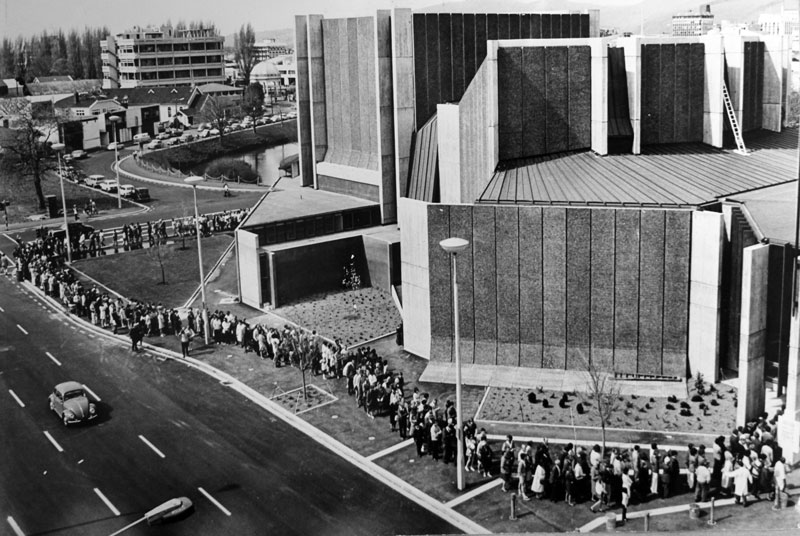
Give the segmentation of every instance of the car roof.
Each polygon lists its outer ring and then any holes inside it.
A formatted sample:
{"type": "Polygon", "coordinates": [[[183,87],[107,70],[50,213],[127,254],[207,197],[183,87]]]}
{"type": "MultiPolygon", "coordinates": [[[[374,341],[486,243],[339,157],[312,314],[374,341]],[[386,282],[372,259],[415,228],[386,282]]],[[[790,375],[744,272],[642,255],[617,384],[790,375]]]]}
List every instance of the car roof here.
{"type": "Polygon", "coordinates": [[[55,386],[56,390],[62,393],[69,392],[75,390],[79,390],[77,389],[83,390],[84,388],[82,384],[76,381],[67,381],[59,384],[55,386]]]}

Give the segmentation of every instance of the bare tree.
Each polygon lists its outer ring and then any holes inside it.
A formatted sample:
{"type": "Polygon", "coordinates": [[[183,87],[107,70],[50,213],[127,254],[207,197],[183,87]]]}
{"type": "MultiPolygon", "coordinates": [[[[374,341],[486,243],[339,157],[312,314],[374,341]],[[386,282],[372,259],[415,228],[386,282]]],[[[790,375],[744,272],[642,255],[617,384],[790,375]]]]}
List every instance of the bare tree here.
{"type": "Polygon", "coordinates": [[[234,58],[243,78],[245,88],[250,84],[250,75],[253,68],[258,62],[255,52],[255,33],[250,22],[241,27],[239,31],[234,37],[234,58]]]}
{"type": "Polygon", "coordinates": [[[170,252],[169,251],[165,240],[158,232],[154,230],[155,235],[154,235],[151,247],[147,251],[148,256],[150,257],[154,264],[160,268],[161,278],[161,282],[158,284],[167,285],[165,267],[165,262],[170,252]]]}
{"type": "Polygon", "coordinates": [[[252,83],[245,88],[243,101],[241,107],[243,113],[252,117],[252,126],[253,132],[256,133],[256,119],[264,113],[264,100],[265,96],[263,87],[258,83],[252,83]]]}
{"type": "Polygon", "coordinates": [[[24,99],[19,99],[7,99],[2,103],[5,113],[14,118],[15,127],[9,141],[4,142],[4,148],[15,157],[14,162],[16,166],[23,174],[32,178],[35,192],[41,209],[45,209],[45,201],[41,181],[46,172],[56,167],[56,160],[50,146],[57,137],[57,124],[51,103],[31,103],[24,99]]]}
{"type": "Polygon", "coordinates": [[[587,391],[586,396],[591,402],[600,420],[602,445],[602,455],[605,456],[606,444],[606,429],[609,425],[613,416],[620,408],[620,389],[614,382],[612,374],[598,369],[595,364],[584,356],[581,356],[584,368],[588,376],[587,381],[587,391]]]}
{"type": "Polygon", "coordinates": [[[320,351],[315,337],[304,331],[297,329],[289,332],[289,345],[291,350],[290,361],[291,365],[300,370],[302,379],[302,385],[304,401],[307,401],[306,371],[311,370],[316,356],[320,351]]]}
{"type": "Polygon", "coordinates": [[[218,129],[220,138],[221,140],[224,134],[224,129],[227,123],[227,117],[228,109],[219,98],[209,94],[201,110],[201,114],[204,120],[212,125],[212,128],[218,129]]]}

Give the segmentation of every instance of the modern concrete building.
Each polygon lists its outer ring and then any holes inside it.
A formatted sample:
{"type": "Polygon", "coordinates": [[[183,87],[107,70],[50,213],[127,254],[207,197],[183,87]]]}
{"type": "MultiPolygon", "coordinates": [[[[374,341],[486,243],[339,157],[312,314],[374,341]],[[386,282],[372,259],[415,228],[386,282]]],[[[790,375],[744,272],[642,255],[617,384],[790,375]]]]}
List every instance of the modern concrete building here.
{"type": "Polygon", "coordinates": [[[109,36],[101,42],[101,56],[103,64],[103,88],[179,85],[195,85],[225,81],[223,54],[224,38],[211,29],[190,29],[176,30],[171,27],[151,28],[137,27],[115,36],[109,36]]]}
{"type": "Polygon", "coordinates": [[[697,37],[705,35],[714,28],[714,15],[711,13],[710,4],[702,4],[698,12],[691,11],[677,14],[672,16],[672,36],[677,37],[697,37]]]}
{"type": "Polygon", "coordinates": [[[294,51],[291,46],[277,41],[275,38],[258,41],[254,44],[254,52],[256,57],[260,62],[284,55],[292,55],[294,51]]]}
{"type": "Polygon", "coordinates": [[[783,5],[780,13],[764,13],[759,15],[758,23],[762,33],[769,35],[790,35],[792,51],[800,51],[800,12],[796,9],[786,9],[783,5]]]}
{"type": "MultiPolygon", "coordinates": [[[[782,36],[598,37],[597,13],[447,14],[394,9],[368,17],[329,20],[315,15],[296,17],[300,162],[302,183],[321,192],[336,192],[371,204],[371,221],[400,229],[400,302],[406,335],[405,349],[431,361],[430,367],[449,367],[454,357],[450,262],[438,242],[452,236],[469,239],[470,247],[458,255],[460,351],[470,381],[479,382],[488,367],[576,371],[590,362],[600,370],[641,379],[684,379],[699,372],[712,382],[731,374],[740,376],[739,421],[749,420],[763,410],[764,380],[790,388],[787,280],[792,247],[763,242],[758,226],[733,198],[796,180],[796,132],[783,132],[790,63],[789,40],[782,36]],[[746,156],[731,150],[738,139],[751,148],[746,156]]],[[[258,232],[238,237],[240,262],[242,300],[260,301],[268,272],[271,286],[281,287],[279,272],[265,269],[265,240],[258,232]]]]}

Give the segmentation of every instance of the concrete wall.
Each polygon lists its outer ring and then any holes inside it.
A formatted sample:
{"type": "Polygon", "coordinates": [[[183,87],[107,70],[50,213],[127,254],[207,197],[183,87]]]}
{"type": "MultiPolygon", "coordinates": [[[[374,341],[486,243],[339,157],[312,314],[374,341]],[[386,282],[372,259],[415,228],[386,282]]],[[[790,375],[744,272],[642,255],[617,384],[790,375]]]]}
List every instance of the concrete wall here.
{"type": "Polygon", "coordinates": [[[236,230],[236,248],[239,278],[239,293],[241,301],[245,304],[255,308],[259,308],[263,305],[261,299],[262,295],[260,267],[259,263],[258,238],[257,234],[242,230],[236,230]]]}
{"type": "Polygon", "coordinates": [[[690,301],[689,310],[689,365],[690,373],[694,378],[700,372],[707,381],[718,381],[720,351],[720,310],[721,300],[722,266],[725,238],[724,220],[721,213],[702,211],[692,212],[692,235],[690,301]]]}
{"type": "MultiPolygon", "coordinates": [[[[727,68],[726,75],[729,94],[742,132],[761,128],[763,91],[764,57],[764,44],[760,42],[759,36],[744,36],[732,34],[723,36],[724,55],[727,68]]],[[[726,132],[731,129],[726,119],[726,132]]]]}
{"type": "Polygon", "coordinates": [[[758,418],[764,410],[765,404],[764,372],[765,364],[767,321],[767,290],[769,255],[769,245],[758,244],[744,249],[742,287],[742,312],[740,326],[739,372],[737,419],[737,425],[742,426],[758,418]]]}
{"type": "Polygon", "coordinates": [[[431,349],[431,324],[428,229],[427,203],[401,197],[398,202],[399,206],[399,224],[401,236],[400,256],[402,276],[402,288],[403,318],[405,338],[404,346],[407,351],[419,356],[429,358],[431,349]]]}
{"type": "Polygon", "coordinates": [[[386,10],[379,10],[376,15],[374,28],[375,32],[374,40],[376,45],[375,71],[376,75],[374,81],[377,98],[376,122],[377,130],[378,168],[380,172],[380,192],[381,220],[383,224],[395,222],[397,218],[397,210],[396,199],[400,194],[396,188],[396,168],[394,138],[394,113],[392,81],[392,43],[390,11],[386,10]]]}
{"type": "Polygon", "coordinates": [[[464,362],[569,369],[579,369],[586,356],[603,369],[634,373],[685,376],[688,342],[691,212],[683,211],[533,207],[429,205],[427,209],[431,332],[431,359],[450,360],[452,348],[450,265],[438,242],[447,236],[468,238],[472,247],[458,257],[462,351],[464,362]]]}
{"type": "Polygon", "coordinates": [[[589,148],[591,143],[592,96],[591,71],[591,48],[587,45],[526,47],[501,46],[498,50],[497,62],[499,157],[501,161],[538,155],[589,148]]]}
{"type": "Polygon", "coordinates": [[[343,19],[326,19],[322,21],[325,100],[327,104],[327,124],[328,150],[325,156],[325,161],[341,165],[375,170],[379,170],[379,154],[377,117],[378,109],[376,78],[376,22],[374,16],[343,19]]]}
{"type": "Polygon", "coordinates": [[[313,138],[311,120],[311,107],[308,38],[308,16],[295,16],[295,47],[297,82],[296,94],[298,110],[297,122],[298,126],[298,141],[301,179],[304,186],[314,185],[313,138]]]}
{"type": "MultiPolygon", "coordinates": [[[[309,15],[307,19],[307,33],[309,90],[312,158],[314,163],[322,161],[325,157],[327,149],[326,106],[325,73],[323,50],[323,34],[322,27],[323,17],[319,15],[309,15]]],[[[314,173],[313,183],[317,188],[317,174],[315,168],[314,173]]]]}
{"type": "Polygon", "coordinates": [[[789,71],[791,58],[791,51],[788,36],[762,36],[762,41],[765,45],[762,110],[762,128],[779,132],[782,126],[783,107],[787,100],[786,95],[790,75],[789,71]]]}

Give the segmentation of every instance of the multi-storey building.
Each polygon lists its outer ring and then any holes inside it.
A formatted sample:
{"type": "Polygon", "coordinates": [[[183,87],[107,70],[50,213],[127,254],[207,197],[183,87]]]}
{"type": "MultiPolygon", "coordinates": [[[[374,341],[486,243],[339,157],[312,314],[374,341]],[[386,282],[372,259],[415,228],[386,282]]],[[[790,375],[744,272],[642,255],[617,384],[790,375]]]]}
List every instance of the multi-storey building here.
{"type": "Polygon", "coordinates": [[[173,85],[193,85],[224,81],[223,37],[212,29],[175,29],[171,27],[151,28],[134,28],[100,42],[103,65],[103,88],[125,88],[173,85]]]}
{"type": "Polygon", "coordinates": [[[714,26],[714,16],[711,12],[709,4],[702,4],[698,13],[690,12],[675,14],[672,18],[672,36],[693,37],[706,35],[714,26]]]}
{"type": "Polygon", "coordinates": [[[263,61],[283,55],[290,55],[294,52],[291,46],[279,42],[275,39],[265,39],[254,44],[254,51],[256,56],[259,61],[263,61]]]}
{"type": "Polygon", "coordinates": [[[793,10],[782,9],[781,13],[765,13],[759,15],[758,23],[760,27],[761,32],[768,35],[787,35],[791,36],[791,42],[792,50],[796,51],[800,50],[800,13],[797,9],[793,10]]]}

